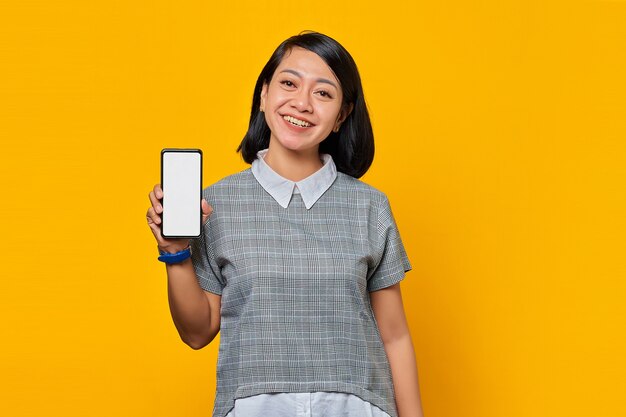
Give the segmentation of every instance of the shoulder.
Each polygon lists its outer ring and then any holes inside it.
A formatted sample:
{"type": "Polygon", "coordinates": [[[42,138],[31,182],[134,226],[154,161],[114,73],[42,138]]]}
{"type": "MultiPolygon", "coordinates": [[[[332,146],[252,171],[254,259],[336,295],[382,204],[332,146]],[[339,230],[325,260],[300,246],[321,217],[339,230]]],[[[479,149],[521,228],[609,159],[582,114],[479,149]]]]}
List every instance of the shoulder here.
{"type": "Polygon", "coordinates": [[[203,197],[208,201],[225,198],[231,199],[235,195],[246,191],[247,188],[253,185],[254,179],[250,168],[241,171],[227,176],[212,184],[203,189],[203,197]]]}
{"type": "Polygon", "coordinates": [[[347,195],[355,198],[361,201],[366,201],[375,207],[379,207],[384,204],[388,203],[387,195],[382,191],[369,184],[364,182],[361,180],[348,175],[341,172],[337,172],[336,187],[341,194],[347,195]]]}

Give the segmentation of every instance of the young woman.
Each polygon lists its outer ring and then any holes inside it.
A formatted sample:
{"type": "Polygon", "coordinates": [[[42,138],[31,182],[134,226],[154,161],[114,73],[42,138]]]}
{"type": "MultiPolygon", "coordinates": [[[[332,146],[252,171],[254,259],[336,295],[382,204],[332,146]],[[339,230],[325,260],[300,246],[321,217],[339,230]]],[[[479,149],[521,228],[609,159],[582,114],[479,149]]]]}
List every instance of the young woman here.
{"type": "Polygon", "coordinates": [[[369,169],[374,157],[373,135],[357,68],[350,54],[332,38],[316,32],[304,32],[281,43],[263,69],[254,90],[249,129],[238,149],[251,167],[227,177],[203,190],[203,231],[199,239],[164,239],[160,234],[162,188],[157,184],[148,196],[152,204],[146,216],[161,252],[180,253],[188,259],[166,264],[170,310],[181,339],[195,350],[208,345],[220,331],[216,399],[212,417],[295,416],[335,417],[341,416],[422,417],[422,411],[414,351],[402,304],[399,282],[411,268],[386,195],[358,179],[369,169]]]}

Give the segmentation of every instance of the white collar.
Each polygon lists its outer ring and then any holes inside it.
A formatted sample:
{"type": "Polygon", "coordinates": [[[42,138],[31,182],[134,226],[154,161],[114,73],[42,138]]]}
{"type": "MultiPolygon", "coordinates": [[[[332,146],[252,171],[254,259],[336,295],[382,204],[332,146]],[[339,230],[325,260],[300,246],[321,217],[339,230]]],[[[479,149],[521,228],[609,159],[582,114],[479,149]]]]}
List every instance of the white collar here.
{"type": "Polygon", "coordinates": [[[287,208],[293,193],[298,193],[299,190],[306,208],[310,209],[315,203],[333,183],[337,176],[336,166],[330,154],[321,154],[324,166],[308,177],[297,182],[286,179],[277,173],[264,161],[264,157],[269,149],[264,149],[257,152],[257,158],[252,162],[251,171],[260,184],[283,208],[287,208]]]}

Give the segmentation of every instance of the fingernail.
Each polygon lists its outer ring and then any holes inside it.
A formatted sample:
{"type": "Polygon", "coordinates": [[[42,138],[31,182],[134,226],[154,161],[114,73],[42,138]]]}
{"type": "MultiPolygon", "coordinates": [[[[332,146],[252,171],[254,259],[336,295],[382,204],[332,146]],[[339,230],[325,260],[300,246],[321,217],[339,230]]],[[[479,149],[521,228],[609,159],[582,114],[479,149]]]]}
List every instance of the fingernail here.
{"type": "Polygon", "coordinates": [[[162,206],[161,205],[157,205],[156,208],[156,209],[160,211],[161,209],[162,211],[162,206]]]}

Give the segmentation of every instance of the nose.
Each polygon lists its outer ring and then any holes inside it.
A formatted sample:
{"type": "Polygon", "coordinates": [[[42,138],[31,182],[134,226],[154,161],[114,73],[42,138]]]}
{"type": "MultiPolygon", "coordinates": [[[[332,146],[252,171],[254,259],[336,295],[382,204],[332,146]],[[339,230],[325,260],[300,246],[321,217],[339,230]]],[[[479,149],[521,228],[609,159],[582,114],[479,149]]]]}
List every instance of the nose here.
{"type": "Polygon", "coordinates": [[[291,105],[301,113],[307,112],[311,113],[313,109],[311,103],[309,94],[308,89],[302,88],[294,95],[291,105]]]}

